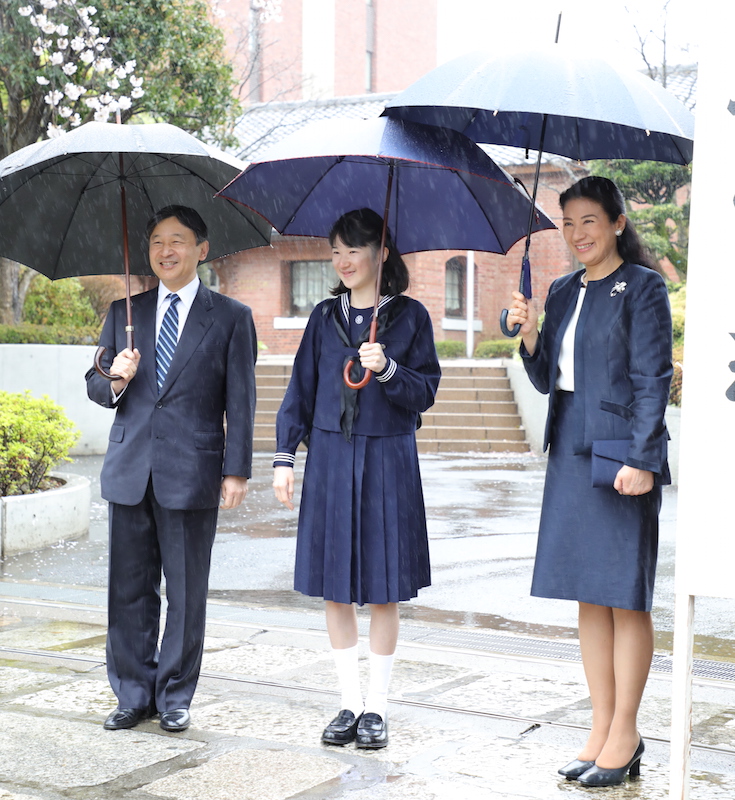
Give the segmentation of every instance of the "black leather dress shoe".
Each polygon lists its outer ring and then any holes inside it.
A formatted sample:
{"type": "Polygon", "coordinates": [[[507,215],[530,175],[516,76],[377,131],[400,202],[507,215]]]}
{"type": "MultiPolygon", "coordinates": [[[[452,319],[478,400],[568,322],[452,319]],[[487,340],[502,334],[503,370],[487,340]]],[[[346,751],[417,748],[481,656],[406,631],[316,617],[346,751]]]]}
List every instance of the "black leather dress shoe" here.
{"type": "Polygon", "coordinates": [[[385,747],[388,743],[388,723],[379,714],[370,712],[363,714],[357,727],[356,738],[356,747],[360,749],[377,749],[385,747]]]}
{"type": "Polygon", "coordinates": [[[187,729],[191,722],[189,710],[184,708],[165,711],[161,713],[160,720],[160,727],[164,730],[171,732],[181,732],[187,729]]]}
{"type": "Polygon", "coordinates": [[[347,709],[342,709],[339,713],[327,726],[323,731],[321,740],[324,744],[337,745],[345,745],[355,740],[358,724],[361,717],[356,717],[354,713],[347,709]]]}
{"type": "Polygon", "coordinates": [[[112,730],[129,729],[150,718],[156,714],[155,708],[119,708],[111,712],[105,721],[103,727],[107,730],[112,730]]]}
{"type": "Polygon", "coordinates": [[[581,775],[595,765],[595,761],[583,761],[576,759],[558,770],[559,774],[564,776],[568,780],[576,780],[581,775]]]}

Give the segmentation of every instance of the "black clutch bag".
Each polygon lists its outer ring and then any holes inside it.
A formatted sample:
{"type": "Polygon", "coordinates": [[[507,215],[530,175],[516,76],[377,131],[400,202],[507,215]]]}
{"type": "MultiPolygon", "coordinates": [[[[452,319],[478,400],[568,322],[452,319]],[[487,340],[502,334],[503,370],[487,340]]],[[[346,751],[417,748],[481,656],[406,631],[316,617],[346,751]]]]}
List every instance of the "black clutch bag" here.
{"type": "Polygon", "coordinates": [[[598,440],[592,442],[591,469],[593,487],[613,487],[615,479],[624,462],[627,457],[631,440],[598,440]]]}

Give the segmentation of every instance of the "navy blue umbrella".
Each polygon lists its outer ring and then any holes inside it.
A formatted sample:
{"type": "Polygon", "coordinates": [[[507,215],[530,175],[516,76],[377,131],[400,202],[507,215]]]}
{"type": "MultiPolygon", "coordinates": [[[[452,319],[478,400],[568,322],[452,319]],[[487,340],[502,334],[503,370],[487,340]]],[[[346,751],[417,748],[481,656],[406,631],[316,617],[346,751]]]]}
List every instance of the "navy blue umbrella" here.
{"type": "MultiPolygon", "coordinates": [[[[653,160],[687,165],[692,159],[694,119],[690,111],[659,84],[632,70],[620,69],[601,58],[585,55],[557,44],[533,49],[519,49],[503,54],[482,51],[469,53],[432,70],[387,103],[385,114],[392,118],[443,126],[462,132],[476,142],[514,146],[539,151],[533,197],[535,198],[542,152],[549,152],[583,161],[599,158],[653,160]]],[[[532,296],[527,244],[520,289],[526,297],[532,296]]],[[[501,324],[506,335],[516,335],[521,326],[516,325],[512,334],[505,328],[505,312],[501,324]]]]}
{"type": "MultiPolygon", "coordinates": [[[[468,138],[453,130],[382,118],[367,120],[332,120],[314,123],[287,137],[266,152],[261,161],[252,164],[219,193],[259,213],[282,234],[326,237],[339,216],[358,207],[369,207],[383,215],[383,221],[391,230],[399,253],[448,249],[467,249],[505,253],[524,236],[530,212],[532,231],[554,228],[554,224],[533,205],[527,193],[468,138]]],[[[379,272],[370,341],[374,341],[380,282],[379,272]]]]}

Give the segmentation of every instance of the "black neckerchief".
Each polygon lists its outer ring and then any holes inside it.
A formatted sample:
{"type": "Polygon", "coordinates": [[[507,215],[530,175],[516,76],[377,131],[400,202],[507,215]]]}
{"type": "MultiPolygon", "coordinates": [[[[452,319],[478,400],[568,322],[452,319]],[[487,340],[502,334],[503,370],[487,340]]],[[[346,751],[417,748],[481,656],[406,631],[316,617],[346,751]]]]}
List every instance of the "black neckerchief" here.
{"type": "MultiPolygon", "coordinates": [[[[340,298],[338,297],[323,306],[323,314],[331,314],[336,331],[344,346],[350,350],[343,359],[342,369],[343,371],[348,361],[355,358],[355,349],[369,340],[370,320],[359,336],[356,345],[352,345],[349,336],[349,332],[343,319],[340,308],[340,298]]],[[[341,390],[340,417],[340,427],[346,441],[350,442],[354,420],[358,417],[359,410],[357,401],[359,390],[348,388],[340,374],[341,390]]],[[[407,297],[400,295],[393,298],[378,315],[377,341],[385,334],[407,303],[407,297]]],[[[362,379],[363,371],[357,358],[353,363],[350,372],[350,379],[355,383],[362,379]]]]}

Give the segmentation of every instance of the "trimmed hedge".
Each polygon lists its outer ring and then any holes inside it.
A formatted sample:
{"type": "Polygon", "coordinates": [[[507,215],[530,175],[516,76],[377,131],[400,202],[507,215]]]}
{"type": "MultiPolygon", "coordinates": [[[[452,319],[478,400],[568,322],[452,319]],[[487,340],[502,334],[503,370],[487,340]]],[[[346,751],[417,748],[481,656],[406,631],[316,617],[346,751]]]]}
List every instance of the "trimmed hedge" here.
{"type": "Polygon", "coordinates": [[[478,343],[474,353],[474,358],[490,358],[513,357],[517,351],[519,346],[519,339],[504,338],[496,340],[485,340],[478,343]]]}
{"type": "Polygon", "coordinates": [[[28,323],[22,323],[18,325],[0,325],[0,343],[15,344],[49,344],[92,345],[97,344],[101,330],[101,324],[93,326],[80,327],[57,325],[36,325],[28,323]]]}
{"type": "Polygon", "coordinates": [[[460,358],[466,356],[466,346],[465,342],[456,340],[445,340],[435,342],[437,354],[439,358],[460,358]]]}

